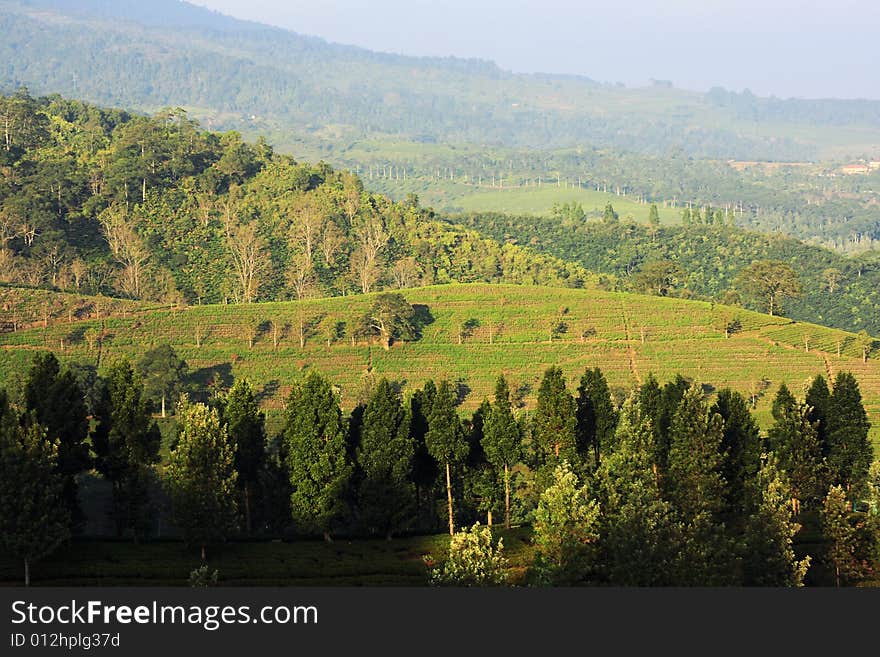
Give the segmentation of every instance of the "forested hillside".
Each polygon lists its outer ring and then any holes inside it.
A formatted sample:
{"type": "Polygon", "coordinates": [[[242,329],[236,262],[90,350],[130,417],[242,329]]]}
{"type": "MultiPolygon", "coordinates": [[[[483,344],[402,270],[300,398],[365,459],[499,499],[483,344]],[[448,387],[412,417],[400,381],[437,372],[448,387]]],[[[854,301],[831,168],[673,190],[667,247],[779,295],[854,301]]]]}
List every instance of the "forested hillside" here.
{"type": "Polygon", "coordinates": [[[166,110],[152,117],[102,109],[56,97],[37,100],[22,92],[0,99],[0,232],[0,281],[21,286],[45,286],[73,292],[190,303],[300,298],[317,294],[330,295],[453,281],[510,282],[584,286],[591,278],[583,268],[512,245],[503,246],[474,232],[439,221],[413,198],[397,203],[366,191],[357,177],[322,164],[308,165],[276,153],[263,141],[248,145],[237,132],[204,132],[180,110],[166,110]]]}
{"type": "MultiPolygon", "coordinates": [[[[8,0],[0,5],[0,30],[6,36],[0,44],[0,85],[30,84],[37,93],[63,93],[99,103],[152,110],[168,105],[189,107],[221,126],[283,133],[308,128],[300,137],[338,148],[354,136],[395,134],[411,142],[457,142],[531,148],[570,147],[584,144],[658,154],[679,150],[698,157],[787,160],[811,159],[828,152],[864,153],[866,146],[880,144],[880,102],[766,100],[726,93],[699,94],[660,86],[646,89],[630,89],[572,76],[514,75],[487,61],[404,57],[331,44],[280,29],[230,19],[192,5],[169,0],[152,2],[80,0],[8,0]],[[840,129],[860,125],[860,132],[840,129]]],[[[602,77],[601,63],[595,63],[596,77],[602,77]]]]}
{"type": "Polygon", "coordinates": [[[787,264],[795,274],[799,290],[782,301],[781,310],[786,316],[854,331],[865,330],[875,335],[880,331],[880,263],[874,255],[852,258],[778,234],[769,236],[734,227],[732,214],[724,211],[686,210],[687,225],[670,226],[621,220],[611,207],[603,220],[588,220],[570,208],[568,213],[547,217],[515,217],[493,214],[460,215],[456,220],[503,241],[531,247],[580,264],[590,270],[618,277],[622,289],[712,299],[767,311],[767,299],[749,290],[740,276],[754,261],[773,261],[787,264]]]}

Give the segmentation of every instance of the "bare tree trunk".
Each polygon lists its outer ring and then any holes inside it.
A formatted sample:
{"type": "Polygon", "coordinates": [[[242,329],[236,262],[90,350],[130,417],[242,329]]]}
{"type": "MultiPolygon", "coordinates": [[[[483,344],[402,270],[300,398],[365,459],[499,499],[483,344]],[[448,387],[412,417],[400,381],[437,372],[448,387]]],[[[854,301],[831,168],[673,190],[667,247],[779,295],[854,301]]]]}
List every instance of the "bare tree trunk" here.
{"type": "Polygon", "coordinates": [[[251,500],[250,499],[250,482],[246,482],[244,487],[245,499],[245,504],[246,526],[248,536],[251,536],[252,532],[251,500]]]}
{"type": "Polygon", "coordinates": [[[201,545],[201,558],[204,563],[206,560],[206,547],[205,545],[201,545]]]}
{"type": "Polygon", "coordinates": [[[324,530],[323,535],[324,541],[328,543],[332,543],[333,542],[329,532],[324,530]]]}
{"type": "Polygon", "coordinates": [[[25,583],[25,586],[28,587],[30,586],[30,564],[28,559],[26,558],[24,561],[25,583]]]}
{"type": "Polygon", "coordinates": [[[451,480],[450,465],[448,461],[446,463],[446,482],[447,494],[448,510],[449,530],[450,536],[454,535],[453,499],[451,489],[451,480]]]}
{"type": "Polygon", "coordinates": [[[163,419],[166,418],[166,398],[164,393],[161,398],[161,416],[163,419]]]}
{"type": "Polygon", "coordinates": [[[504,466],[505,496],[505,528],[509,530],[511,525],[510,520],[510,478],[509,467],[506,463],[504,466]]]}

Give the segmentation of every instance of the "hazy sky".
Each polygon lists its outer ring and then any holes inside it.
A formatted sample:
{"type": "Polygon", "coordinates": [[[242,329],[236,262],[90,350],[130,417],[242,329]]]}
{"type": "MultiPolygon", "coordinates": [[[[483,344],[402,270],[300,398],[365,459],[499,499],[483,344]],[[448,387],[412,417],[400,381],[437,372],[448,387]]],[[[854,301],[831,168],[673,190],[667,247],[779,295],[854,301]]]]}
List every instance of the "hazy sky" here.
{"type": "Polygon", "coordinates": [[[717,85],[736,90],[747,88],[761,95],[816,97],[880,98],[880,0],[605,0],[444,0],[190,0],[228,14],[275,25],[338,42],[403,54],[476,57],[494,60],[504,68],[524,72],[577,73],[602,81],[640,85],[652,78],[672,80],[676,86],[701,90],[717,85]]]}

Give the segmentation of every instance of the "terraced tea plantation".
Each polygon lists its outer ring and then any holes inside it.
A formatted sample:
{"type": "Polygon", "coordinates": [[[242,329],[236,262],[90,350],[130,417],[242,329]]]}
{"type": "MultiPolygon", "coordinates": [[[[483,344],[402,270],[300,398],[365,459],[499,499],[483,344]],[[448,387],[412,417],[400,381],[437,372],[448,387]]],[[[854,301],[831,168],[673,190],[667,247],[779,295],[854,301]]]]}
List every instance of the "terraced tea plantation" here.
{"type": "Polygon", "coordinates": [[[122,356],[136,361],[149,347],[167,342],[189,363],[193,384],[223,383],[240,376],[248,376],[261,392],[262,402],[276,426],[292,381],[313,367],[339,385],[344,408],[351,409],[371,378],[386,377],[400,382],[405,392],[421,386],[428,378],[458,382],[463,412],[472,410],[491,393],[498,373],[505,373],[526,411],[533,406],[542,372],[550,365],[560,365],[574,388],[584,368],[599,366],[621,396],[651,372],[662,382],[679,373],[716,389],[729,385],[754,400],[759,421],[766,427],[770,420],[770,406],[775,389],[784,381],[799,396],[812,376],[850,370],[859,380],[877,445],[880,434],[880,361],[874,360],[870,339],[841,331],[709,303],[602,291],[480,284],[463,284],[404,290],[404,294],[424,321],[420,340],[393,344],[390,349],[350,336],[359,318],[369,309],[375,295],[234,306],[198,306],[172,310],[147,310],[135,307],[103,319],[68,319],[63,316],[27,329],[0,334],[0,378],[14,390],[35,350],[52,350],[63,360],[96,363],[100,368],[122,356]]]}

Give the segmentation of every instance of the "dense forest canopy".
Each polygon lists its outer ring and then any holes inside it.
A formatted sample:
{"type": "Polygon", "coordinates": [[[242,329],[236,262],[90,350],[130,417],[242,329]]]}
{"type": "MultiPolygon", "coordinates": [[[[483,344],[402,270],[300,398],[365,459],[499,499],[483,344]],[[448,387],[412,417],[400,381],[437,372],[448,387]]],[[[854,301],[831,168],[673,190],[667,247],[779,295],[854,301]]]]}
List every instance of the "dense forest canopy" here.
{"type": "Polygon", "coordinates": [[[474,232],[439,221],[413,197],[399,203],[365,191],[358,177],[320,163],[309,166],[277,153],[263,140],[249,145],[237,132],[204,132],[180,109],[167,109],[151,117],[95,107],[55,96],[36,100],[23,89],[14,96],[0,97],[0,227],[2,231],[0,279],[7,283],[146,299],[183,300],[191,303],[299,298],[455,281],[518,282],[582,287],[591,277],[583,268],[512,245],[501,245],[474,232]]]}

